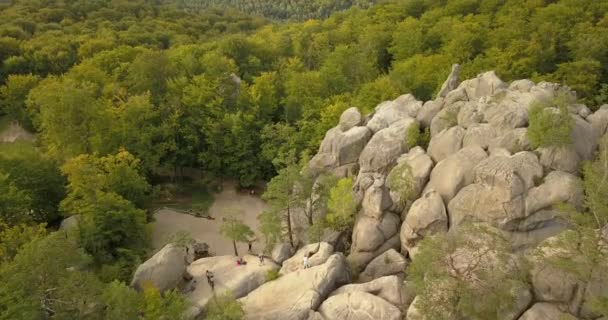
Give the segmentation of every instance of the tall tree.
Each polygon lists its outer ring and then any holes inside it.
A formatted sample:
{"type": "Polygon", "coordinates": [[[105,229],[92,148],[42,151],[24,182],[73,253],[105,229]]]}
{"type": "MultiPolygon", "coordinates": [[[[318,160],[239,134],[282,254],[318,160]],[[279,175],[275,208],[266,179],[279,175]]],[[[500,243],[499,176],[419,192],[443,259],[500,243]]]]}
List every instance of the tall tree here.
{"type": "Polygon", "coordinates": [[[254,235],[254,233],[249,226],[245,224],[233,214],[223,218],[222,224],[220,226],[220,233],[224,236],[232,240],[234,252],[235,256],[238,256],[237,242],[246,242],[251,239],[254,235]]]}

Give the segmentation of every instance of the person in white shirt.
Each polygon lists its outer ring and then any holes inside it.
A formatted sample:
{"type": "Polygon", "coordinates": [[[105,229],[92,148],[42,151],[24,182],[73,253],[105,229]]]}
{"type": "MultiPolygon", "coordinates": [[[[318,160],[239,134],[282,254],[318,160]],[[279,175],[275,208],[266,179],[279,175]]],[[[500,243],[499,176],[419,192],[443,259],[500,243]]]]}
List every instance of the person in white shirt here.
{"type": "Polygon", "coordinates": [[[310,268],[309,259],[311,255],[310,251],[309,253],[304,256],[303,261],[303,268],[305,269],[310,268]]]}

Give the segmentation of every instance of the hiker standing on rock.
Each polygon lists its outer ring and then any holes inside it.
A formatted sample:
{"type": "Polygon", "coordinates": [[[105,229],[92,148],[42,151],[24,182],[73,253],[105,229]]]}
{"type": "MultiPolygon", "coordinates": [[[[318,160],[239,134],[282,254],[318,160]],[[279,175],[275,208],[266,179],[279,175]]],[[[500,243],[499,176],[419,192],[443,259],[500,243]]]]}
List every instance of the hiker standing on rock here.
{"type": "Polygon", "coordinates": [[[310,268],[309,259],[312,254],[313,253],[309,252],[304,256],[303,261],[303,268],[305,269],[310,268]]]}
{"type": "Polygon", "coordinates": [[[208,270],[206,271],[206,275],[208,283],[213,291],[214,289],[214,276],[212,272],[208,270]]]}
{"type": "Polygon", "coordinates": [[[264,257],[262,253],[260,252],[258,256],[259,258],[260,264],[259,264],[260,266],[264,265],[264,257]]]}

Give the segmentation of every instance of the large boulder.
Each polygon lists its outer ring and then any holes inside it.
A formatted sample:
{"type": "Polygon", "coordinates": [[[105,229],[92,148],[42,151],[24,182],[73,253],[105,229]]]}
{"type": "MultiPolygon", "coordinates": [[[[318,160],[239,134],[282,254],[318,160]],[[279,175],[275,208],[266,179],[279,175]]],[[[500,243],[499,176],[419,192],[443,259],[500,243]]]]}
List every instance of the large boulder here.
{"type": "Polygon", "coordinates": [[[352,240],[353,240],[351,252],[356,252],[363,251],[370,252],[375,250],[378,248],[389,239],[398,233],[400,222],[399,217],[391,212],[387,212],[379,219],[372,217],[361,215],[357,220],[353,232],[352,240]]]}
{"type": "Polygon", "coordinates": [[[195,315],[199,314],[213,296],[227,292],[231,293],[237,298],[243,297],[266,282],[266,276],[269,270],[278,270],[279,265],[270,260],[266,259],[263,265],[260,264],[258,257],[251,255],[246,255],[242,258],[247,264],[238,266],[236,263],[237,257],[229,255],[227,256],[219,256],[200,259],[194,262],[188,266],[187,271],[193,278],[194,286],[194,290],[186,294],[187,299],[192,304],[188,314],[195,315]],[[215,290],[213,291],[207,282],[206,277],[206,271],[211,271],[214,275],[215,290]]]}
{"type": "Polygon", "coordinates": [[[324,242],[316,243],[309,244],[305,246],[300,249],[290,258],[284,261],[280,270],[280,274],[284,275],[293,272],[303,269],[303,260],[304,256],[312,253],[309,259],[310,266],[320,265],[326,262],[329,257],[333,254],[334,250],[333,246],[331,244],[324,242]]]}
{"type": "MultiPolygon", "coordinates": [[[[459,91],[452,91],[446,99],[442,103],[442,107],[431,120],[430,125],[430,133],[432,137],[436,136],[438,134],[442,131],[450,128],[458,124],[458,114],[462,106],[466,103],[461,101],[456,102],[450,101],[454,99],[446,100],[452,97],[455,93],[464,92],[461,90],[459,91]]],[[[466,95],[461,98],[466,99],[466,95]]]]}
{"type": "Polygon", "coordinates": [[[527,135],[527,128],[516,128],[516,129],[504,131],[491,141],[489,148],[502,148],[507,150],[512,153],[517,153],[524,150],[529,151],[530,149],[530,144],[527,135]]]}
{"type": "Polygon", "coordinates": [[[460,65],[458,64],[453,64],[451,70],[451,71],[448,77],[442,85],[442,86],[437,96],[438,98],[447,96],[448,93],[458,87],[459,81],[460,65]]]}
{"type": "Polygon", "coordinates": [[[319,313],[326,319],[357,320],[376,320],[380,319],[393,320],[402,320],[401,311],[396,307],[385,300],[367,292],[355,291],[332,296],[325,300],[319,309],[319,313]]]}
{"type": "Polygon", "coordinates": [[[310,161],[309,166],[313,174],[317,175],[325,172],[329,172],[342,177],[353,173],[353,169],[358,165],[359,156],[372,135],[371,131],[366,127],[353,127],[346,131],[342,131],[341,127],[339,126],[329,130],[326,134],[322,142],[318,152],[310,161]]]}
{"type": "Polygon", "coordinates": [[[579,178],[566,172],[558,171],[551,171],[544,179],[543,184],[529,190],[526,200],[526,211],[528,215],[538,211],[559,203],[568,203],[573,205],[577,208],[581,210],[584,196],[582,182],[579,178]]]}
{"type": "Polygon", "coordinates": [[[498,130],[490,124],[474,124],[469,127],[466,131],[463,138],[462,145],[464,147],[472,146],[476,145],[484,149],[488,149],[493,143],[499,134],[498,130]]]}
{"type": "Polygon", "coordinates": [[[294,249],[293,248],[290,244],[286,243],[279,243],[274,246],[274,247],[271,253],[271,257],[276,263],[281,264],[286,260],[292,257],[294,253],[294,249]]]}
{"type": "Polygon", "coordinates": [[[418,112],[422,107],[422,102],[415,99],[414,95],[408,94],[399,97],[392,101],[386,101],[380,104],[375,108],[375,112],[371,120],[367,123],[367,127],[371,129],[375,134],[381,130],[389,127],[401,120],[409,118],[416,118],[418,112]]]}
{"type": "Polygon", "coordinates": [[[577,319],[577,318],[567,313],[562,312],[556,305],[548,303],[544,303],[536,303],[521,316],[518,320],[573,320],[577,319]]]}
{"type": "Polygon", "coordinates": [[[441,131],[440,133],[432,137],[428,148],[428,152],[433,161],[438,162],[457,152],[462,147],[462,143],[466,130],[459,126],[455,126],[445,130],[441,131]]]}
{"type": "Polygon", "coordinates": [[[449,203],[448,210],[451,219],[450,225],[457,225],[466,220],[485,222],[505,230],[516,230],[521,221],[532,214],[525,209],[526,205],[525,196],[528,189],[534,186],[535,182],[542,177],[543,171],[535,155],[529,152],[522,152],[512,156],[499,155],[490,157],[480,162],[474,169],[475,178],[474,183],[462,189],[449,203]]]}
{"type": "Polygon", "coordinates": [[[343,112],[340,118],[338,126],[342,132],[346,132],[352,128],[360,125],[362,121],[362,117],[360,111],[355,107],[351,107],[343,112]]]}
{"type": "MultiPolygon", "coordinates": [[[[399,234],[397,232],[395,235],[388,239],[379,247],[372,251],[355,251],[358,247],[351,247],[351,252],[348,257],[348,260],[351,267],[355,272],[361,272],[369,262],[380,255],[388,250],[392,249],[399,250],[400,246],[399,234]]],[[[399,225],[397,223],[396,228],[398,229],[399,225]]]]}
{"type": "MultiPolygon", "coordinates": [[[[411,149],[407,154],[403,155],[398,159],[397,164],[389,174],[390,177],[405,179],[410,178],[408,173],[411,173],[411,178],[413,178],[413,189],[411,196],[417,198],[428,181],[433,165],[433,160],[424,151],[421,147],[418,146],[411,149]],[[396,177],[395,173],[401,173],[402,177],[396,177]],[[402,170],[407,166],[409,170],[402,170]]],[[[402,198],[403,194],[395,190],[390,190],[390,197],[392,201],[392,206],[390,210],[393,212],[400,213],[405,209],[405,202],[402,198]]],[[[388,179],[387,184],[388,188],[391,189],[390,179],[388,179]]]]}
{"type": "Polygon", "coordinates": [[[607,133],[608,123],[608,104],[601,106],[599,110],[592,114],[587,117],[587,121],[589,121],[594,130],[596,138],[602,137],[607,133]]]}
{"type": "Polygon", "coordinates": [[[354,292],[364,292],[372,294],[387,301],[400,309],[409,304],[413,299],[412,294],[408,294],[406,286],[398,276],[392,275],[379,278],[369,282],[358,284],[350,284],[342,286],[331,293],[331,296],[354,292]]]}
{"type": "Polygon", "coordinates": [[[422,194],[432,189],[439,193],[446,204],[457,194],[460,189],[473,182],[473,169],[475,165],[487,157],[486,153],[480,146],[471,146],[463,149],[441,161],[435,166],[431,173],[430,180],[422,194]]]}
{"type": "Polygon", "coordinates": [[[297,320],[306,320],[312,312],[318,308],[326,297],[339,286],[349,282],[350,276],[348,265],[342,253],[333,254],[325,263],[310,268],[289,273],[284,275],[276,280],[266,283],[247,295],[247,297],[240,299],[247,319],[252,320],[288,319],[297,320]]]}
{"type": "Polygon", "coordinates": [[[406,259],[398,252],[394,249],[390,249],[373,259],[359,275],[358,282],[366,282],[389,275],[404,275],[406,269],[408,264],[406,259]]]}
{"type": "Polygon", "coordinates": [[[463,81],[458,87],[464,89],[466,93],[470,100],[478,99],[485,96],[490,96],[501,90],[507,89],[507,84],[502,81],[495,73],[494,71],[491,71],[480,74],[475,78],[463,81]]]}
{"type": "Polygon", "coordinates": [[[437,100],[425,102],[421,109],[420,109],[416,118],[420,123],[420,128],[429,128],[433,120],[438,113],[441,109],[443,105],[443,99],[439,98],[437,100]]]}
{"type": "Polygon", "coordinates": [[[137,268],[132,279],[131,286],[141,290],[144,285],[151,285],[163,292],[167,290],[171,290],[177,287],[182,283],[188,262],[186,248],[175,245],[168,244],[137,268]]]}
{"type": "Polygon", "coordinates": [[[416,120],[409,118],[405,118],[394,123],[389,127],[381,130],[374,134],[361,153],[359,158],[360,172],[381,172],[393,166],[399,157],[408,150],[405,141],[406,133],[408,128],[416,123],[416,120]]]}
{"type": "Polygon", "coordinates": [[[63,230],[67,232],[74,231],[72,230],[77,230],[79,227],[81,216],[82,215],[73,215],[69,217],[62,220],[60,225],[59,230],[63,230]]]}
{"type": "Polygon", "coordinates": [[[419,241],[428,235],[430,235],[441,232],[447,232],[448,228],[448,216],[441,196],[434,190],[430,190],[413,203],[407,214],[404,222],[401,227],[400,237],[403,252],[409,252],[411,258],[414,254],[413,251],[419,241]]]}

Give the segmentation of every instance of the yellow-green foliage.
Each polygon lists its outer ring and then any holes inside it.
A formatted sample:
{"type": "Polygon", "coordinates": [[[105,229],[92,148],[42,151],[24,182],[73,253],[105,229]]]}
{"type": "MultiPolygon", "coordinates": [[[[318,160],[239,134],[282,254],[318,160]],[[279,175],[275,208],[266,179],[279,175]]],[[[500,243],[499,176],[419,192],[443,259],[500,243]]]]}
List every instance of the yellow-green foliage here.
{"type": "Polygon", "coordinates": [[[241,320],[245,318],[245,314],[243,309],[241,303],[237,301],[232,293],[230,292],[218,296],[214,296],[206,308],[206,313],[204,319],[211,320],[241,320]]]}
{"type": "Polygon", "coordinates": [[[396,166],[390,173],[388,177],[388,184],[391,190],[399,194],[400,198],[403,206],[409,200],[413,200],[417,196],[417,192],[415,182],[412,171],[412,169],[409,164],[405,163],[401,163],[396,166]]]}
{"type": "Polygon", "coordinates": [[[281,276],[278,270],[274,269],[270,270],[269,269],[267,273],[266,274],[266,282],[269,282],[277,279],[281,276]]]}
{"type": "Polygon", "coordinates": [[[553,100],[546,102],[537,102],[530,106],[529,113],[529,126],[527,132],[527,136],[530,142],[531,148],[548,147],[557,147],[566,146],[572,143],[571,138],[571,133],[574,121],[569,112],[568,105],[572,102],[572,98],[566,94],[561,94],[553,100]]]}
{"type": "Polygon", "coordinates": [[[331,228],[337,231],[346,231],[352,228],[354,221],[357,206],[352,193],[353,182],[352,178],[344,178],[338,181],[337,185],[330,190],[328,202],[328,211],[326,218],[327,225],[331,228]]]}

